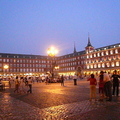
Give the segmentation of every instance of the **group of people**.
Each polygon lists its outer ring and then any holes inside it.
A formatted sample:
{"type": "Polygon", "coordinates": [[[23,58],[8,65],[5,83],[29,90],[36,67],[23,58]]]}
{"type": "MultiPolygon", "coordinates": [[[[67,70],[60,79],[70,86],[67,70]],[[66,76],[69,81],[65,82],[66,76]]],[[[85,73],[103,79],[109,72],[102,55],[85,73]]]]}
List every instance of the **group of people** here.
{"type": "Polygon", "coordinates": [[[112,95],[119,96],[119,81],[120,75],[118,75],[116,69],[113,73],[113,75],[110,74],[103,71],[100,72],[98,83],[97,81],[93,73],[92,75],[91,73],[90,78],[87,79],[87,81],[90,81],[90,101],[93,99],[97,100],[96,97],[96,87],[98,84],[99,88],[99,92],[98,90],[99,94],[99,100],[102,101],[105,99],[107,100],[105,101],[112,101],[112,95]]]}
{"type": "Polygon", "coordinates": [[[24,77],[18,78],[20,77],[16,76],[15,83],[15,88],[14,92],[20,93],[24,92],[24,93],[28,92],[26,93],[32,93],[32,81],[30,76],[27,80],[27,77],[23,78],[24,77]]]}
{"type": "MultiPolygon", "coordinates": [[[[64,86],[64,81],[65,79],[63,75],[62,74],[60,79],[61,83],[61,86],[64,86]]],[[[78,78],[76,74],[73,76],[74,84],[75,85],[77,85],[77,78],[78,78]]]]}
{"type": "MultiPolygon", "coordinates": [[[[115,70],[112,75],[109,73],[107,73],[103,71],[101,71],[99,77],[98,75],[98,79],[97,80],[94,74],[91,74],[89,78],[88,77],[87,81],[90,81],[90,102],[93,99],[97,100],[96,88],[97,84],[99,88],[98,90],[99,96],[99,100],[103,101],[105,99],[108,101],[112,101],[112,96],[119,96],[119,86],[120,74],[119,76],[116,70],[115,70]]],[[[34,80],[32,77],[18,77],[17,75],[15,81],[14,79],[15,85],[14,93],[15,92],[20,93],[24,92],[25,93],[32,93],[32,84],[34,80]]],[[[78,77],[76,74],[72,77],[75,87],[77,85],[77,81],[78,77]]],[[[64,86],[64,82],[65,78],[62,74],[59,79],[60,83],[61,81],[61,86],[64,86]]],[[[50,78],[48,77],[47,76],[45,81],[46,85],[50,82],[50,78]]]]}

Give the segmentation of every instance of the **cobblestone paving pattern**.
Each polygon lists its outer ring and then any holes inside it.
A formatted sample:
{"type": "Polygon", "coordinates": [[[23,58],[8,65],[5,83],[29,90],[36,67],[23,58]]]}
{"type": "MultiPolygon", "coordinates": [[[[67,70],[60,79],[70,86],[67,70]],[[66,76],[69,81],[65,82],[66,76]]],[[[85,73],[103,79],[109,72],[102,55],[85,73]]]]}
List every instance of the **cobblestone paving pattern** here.
{"type": "MultiPolygon", "coordinates": [[[[88,112],[92,112],[92,113],[97,110],[98,112],[98,108],[100,110],[104,109],[108,109],[107,110],[107,113],[109,109],[106,108],[108,108],[114,105],[115,105],[119,104],[115,102],[90,102],[89,100],[85,100],[85,101],[68,104],[60,105],[46,108],[42,109],[38,108],[21,101],[10,96],[7,93],[0,96],[1,101],[0,102],[0,118],[6,120],[28,120],[26,119],[33,120],[54,120],[71,119],[88,119],[87,116],[89,116],[90,113],[88,112]],[[88,114],[85,114],[86,113],[88,114]]],[[[97,116],[97,113],[96,114],[97,116]]]]}
{"type": "Polygon", "coordinates": [[[96,101],[89,102],[89,86],[88,82],[84,81],[78,81],[78,85],[76,86],[73,85],[73,81],[69,81],[67,82],[66,82],[64,87],[63,87],[59,84],[54,84],[46,85],[42,83],[33,84],[33,93],[31,94],[25,94],[27,93],[21,94],[17,94],[13,92],[14,85],[12,89],[6,89],[5,92],[0,92],[0,120],[120,120],[120,97],[113,97],[113,101],[111,102],[102,101],[104,102],[96,101]]]}

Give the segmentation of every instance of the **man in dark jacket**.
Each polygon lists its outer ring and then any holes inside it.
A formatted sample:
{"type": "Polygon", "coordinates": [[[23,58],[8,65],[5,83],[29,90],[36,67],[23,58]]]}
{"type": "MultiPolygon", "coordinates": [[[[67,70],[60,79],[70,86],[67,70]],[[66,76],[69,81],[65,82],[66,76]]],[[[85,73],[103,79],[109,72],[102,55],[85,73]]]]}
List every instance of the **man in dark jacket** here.
{"type": "Polygon", "coordinates": [[[119,80],[120,76],[118,75],[116,69],[111,77],[113,78],[113,95],[114,95],[118,96],[119,94],[119,80]]]}

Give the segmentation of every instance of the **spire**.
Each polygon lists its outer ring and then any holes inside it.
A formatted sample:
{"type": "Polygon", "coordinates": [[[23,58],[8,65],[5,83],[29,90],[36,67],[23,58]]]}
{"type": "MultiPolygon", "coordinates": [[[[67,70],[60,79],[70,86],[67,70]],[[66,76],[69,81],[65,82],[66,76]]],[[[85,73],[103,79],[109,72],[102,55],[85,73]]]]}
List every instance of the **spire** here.
{"type": "Polygon", "coordinates": [[[91,45],[89,33],[88,34],[88,43],[86,47],[85,48],[87,52],[90,52],[94,50],[94,47],[91,45]]]}
{"type": "Polygon", "coordinates": [[[76,49],[75,42],[74,40],[74,53],[76,53],[76,49]]]}
{"type": "Polygon", "coordinates": [[[90,40],[90,36],[88,32],[88,42],[87,47],[91,47],[89,46],[93,47],[91,44],[90,40]]]}

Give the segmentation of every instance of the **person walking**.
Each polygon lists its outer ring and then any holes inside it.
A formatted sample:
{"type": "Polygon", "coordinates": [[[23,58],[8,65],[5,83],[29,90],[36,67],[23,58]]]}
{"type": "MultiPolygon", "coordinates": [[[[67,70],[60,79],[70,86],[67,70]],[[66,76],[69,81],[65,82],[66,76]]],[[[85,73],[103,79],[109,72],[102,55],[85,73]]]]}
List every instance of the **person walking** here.
{"type": "Polygon", "coordinates": [[[50,84],[49,83],[49,77],[47,76],[45,80],[46,85],[50,84]]]}
{"type": "Polygon", "coordinates": [[[107,98],[109,98],[105,101],[112,101],[112,91],[111,93],[112,89],[111,91],[112,84],[109,76],[107,73],[104,73],[103,77],[104,75],[103,79],[105,79],[103,81],[105,82],[104,89],[106,97],[107,98]]]}
{"type": "Polygon", "coordinates": [[[28,85],[29,89],[28,89],[27,93],[32,93],[32,81],[30,76],[28,80],[28,85]]]}
{"type": "Polygon", "coordinates": [[[104,83],[103,79],[104,75],[103,77],[104,72],[102,71],[100,72],[99,81],[99,99],[101,102],[104,98],[104,83]]]}
{"type": "Polygon", "coordinates": [[[120,76],[118,75],[116,69],[111,77],[112,78],[113,78],[112,82],[113,80],[113,93],[111,94],[118,96],[119,94],[119,80],[120,76]]]}
{"type": "Polygon", "coordinates": [[[19,89],[20,83],[18,79],[18,76],[16,76],[15,84],[15,88],[14,92],[18,91],[16,92],[19,93],[19,89]]]}
{"type": "Polygon", "coordinates": [[[89,81],[90,81],[90,101],[93,99],[95,99],[95,102],[97,100],[96,97],[96,89],[97,81],[95,77],[94,79],[94,74],[89,75],[92,76],[86,80],[89,81]]]}
{"type": "Polygon", "coordinates": [[[26,91],[25,86],[26,88],[25,83],[23,77],[21,77],[20,82],[20,87],[19,85],[20,93],[26,93],[26,91]]]}
{"type": "Polygon", "coordinates": [[[62,74],[61,79],[61,86],[64,86],[64,76],[62,74]]]}
{"type": "Polygon", "coordinates": [[[73,77],[74,83],[74,85],[77,85],[77,77],[76,73],[73,77]]]}

